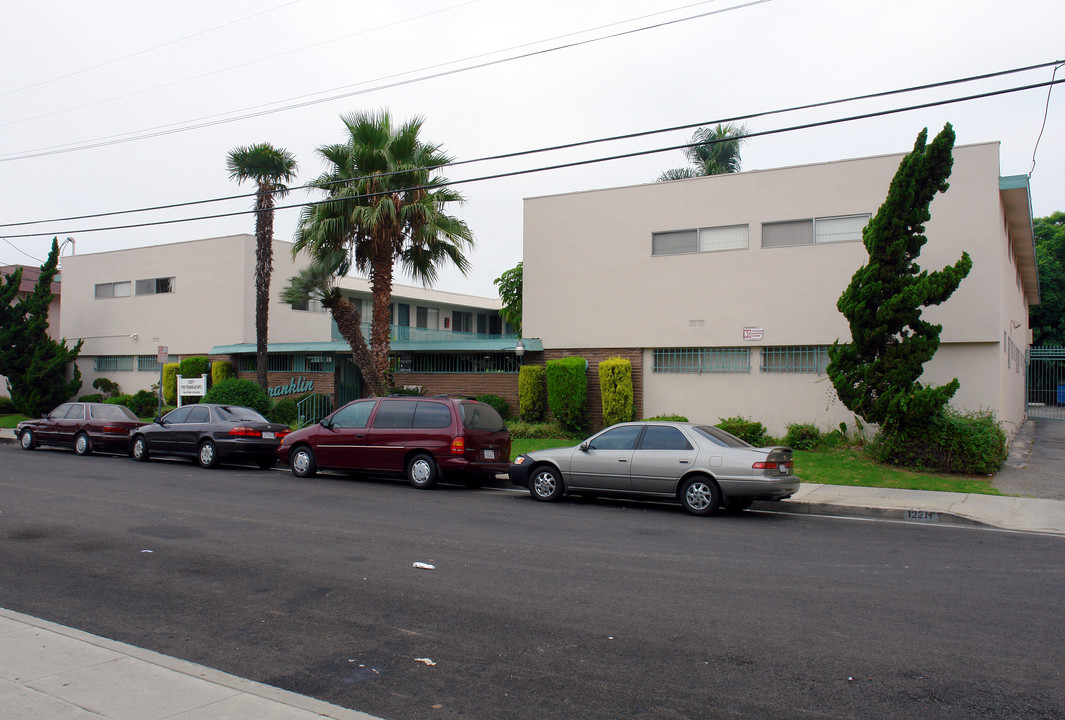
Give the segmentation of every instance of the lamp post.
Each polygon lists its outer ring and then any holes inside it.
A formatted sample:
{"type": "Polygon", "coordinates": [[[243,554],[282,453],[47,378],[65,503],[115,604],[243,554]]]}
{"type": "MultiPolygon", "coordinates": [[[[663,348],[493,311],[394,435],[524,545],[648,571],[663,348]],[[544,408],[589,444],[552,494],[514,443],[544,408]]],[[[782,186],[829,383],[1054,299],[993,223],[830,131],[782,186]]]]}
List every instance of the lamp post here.
{"type": "Polygon", "coordinates": [[[516,340],[516,344],[514,350],[515,354],[519,361],[519,366],[521,365],[523,356],[525,352],[525,347],[523,342],[520,338],[516,340]]]}

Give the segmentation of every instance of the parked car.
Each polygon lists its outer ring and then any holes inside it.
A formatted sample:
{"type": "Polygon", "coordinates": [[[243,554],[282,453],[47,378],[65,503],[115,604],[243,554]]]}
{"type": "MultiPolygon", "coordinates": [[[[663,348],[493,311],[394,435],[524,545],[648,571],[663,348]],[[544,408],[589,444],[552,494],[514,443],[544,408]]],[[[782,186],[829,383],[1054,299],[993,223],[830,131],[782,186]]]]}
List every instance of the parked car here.
{"type": "Polygon", "coordinates": [[[272,467],[276,460],[276,453],[281,441],[291,430],[287,425],[270,422],[256,411],[242,406],[218,404],[195,404],[178,408],[149,424],[130,431],[128,438],[130,453],[137,461],[147,461],[153,456],[173,456],[194,458],[202,467],[213,468],[222,462],[253,463],[264,469],[272,467]]]}
{"type": "Polygon", "coordinates": [[[95,451],[118,453],[126,453],[129,431],[145,423],[124,405],[92,402],[70,402],[62,404],[39,419],[23,421],[17,425],[16,431],[21,449],[31,450],[43,445],[73,448],[77,455],[88,455],[95,451]]]}
{"type": "Polygon", "coordinates": [[[431,488],[440,480],[458,481],[477,486],[487,477],[506,472],[510,453],[510,436],[502,417],[490,405],[470,399],[454,397],[391,396],[358,400],[348,403],[315,425],[295,431],[284,438],[278,453],[279,461],[290,465],[293,474],[302,478],[313,476],[319,468],[404,476],[416,488],[431,488]]]}
{"type": "Polygon", "coordinates": [[[616,424],[596,434],[574,447],[540,450],[518,456],[507,470],[511,482],[529,489],[533,498],[542,501],[557,501],[566,493],[589,495],[621,495],[679,501],[686,511],[695,515],[711,515],[721,507],[734,511],[745,510],[755,500],[782,500],[798,491],[800,479],[793,474],[792,449],[785,447],[757,448],[716,427],[692,423],[648,421],[616,424]]]}

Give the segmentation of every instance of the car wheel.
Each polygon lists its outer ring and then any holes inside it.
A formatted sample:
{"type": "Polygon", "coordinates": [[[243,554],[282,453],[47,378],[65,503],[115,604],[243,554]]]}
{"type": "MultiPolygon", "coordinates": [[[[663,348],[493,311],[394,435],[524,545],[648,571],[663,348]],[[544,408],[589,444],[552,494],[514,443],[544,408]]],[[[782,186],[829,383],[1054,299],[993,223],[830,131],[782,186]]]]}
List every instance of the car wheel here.
{"type": "Polygon", "coordinates": [[[312,450],[307,446],[299,446],[292,451],[290,461],[291,472],[297,477],[302,478],[309,478],[315,476],[317,468],[316,459],[312,450]]]}
{"type": "Polygon", "coordinates": [[[199,447],[198,460],[201,467],[210,469],[216,467],[219,461],[218,456],[217,449],[214,443],[210,440],[204,440],[199,447]]]}
{"type": "Polygon", "coordinates": [[[699,516],[709,516],[716,512],[721,502],[720,490],[714,481],[706,477],[698,476],[687,481],[682,488],[680,495],[680,500],[685,511],[691,514],[699,516]]]}
{"type": "Polygon", "coordinates": [[[74,442],[74,452],[80,456],[86,456],[92,454],[92,447],[91,442],[86,433],[81,432],[76,435],[74,442]]]}
{"type": "Polygon", "coordinates": [[[132,447],[132,457],[136,460],[142,462],[149,460],[150,456],[149,445],[147,439],[142,435],[138,435],[134,440],[132,447]]]}
{"type": "Polygon", "coordinates": [[[429,489],[436,485],[438,478],[438,472],[437,467],[433,459],[430,455],[424,453],[420,453],[413,456],[408,462],[406,468],[406,476],[411,485],[420,489],[429,489]]]}
{"type": "Polygon", "coordinates": [[[724,510],[729,513],[739,513],[747,509],[752,505],[753,501],[752,499],[732,499],[734,500],[729,500],[724,503],[724,510]]]}
{"type": "Polygon", "coordinates": [[[546,502],[558,501],[564,493],[564,486],[559,472],[548,464],[534,469],[529,486],[532,497],[536,500],[546,502]]]}
{"type": "Polygon", "coordinates": [[[36,446],[32,430],[28,428],[22,431],[19,438],[20,447],[24,450],[34,450],[36,446]]]}

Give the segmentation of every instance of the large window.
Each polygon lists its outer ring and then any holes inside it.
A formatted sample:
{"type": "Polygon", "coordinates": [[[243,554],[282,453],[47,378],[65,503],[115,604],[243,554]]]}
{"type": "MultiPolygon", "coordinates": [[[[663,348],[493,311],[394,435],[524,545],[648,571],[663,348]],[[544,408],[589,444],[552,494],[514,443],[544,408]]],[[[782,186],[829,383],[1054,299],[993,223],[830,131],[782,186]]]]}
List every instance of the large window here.
{"type": "Polygon", "coordinates": [[[779,346],[777,347],[762,347],[760,372],[769,373],[824,373],[828,363],[828,346],[779,346]]]}
{"type": "Polygon", "coordinates": [[[151,372],[158,373],[161,368],[161,363],[159,363],[157,355],[145,355],[137,357],[137,371],[142,372],[151,372]]]}
{"type": "Polygon", "coordinates": [[[166,277],[164,278],[157,278],[137,280],[135,290],[137,295],[144,295],[168,293],[174,292],[174,277],[166,277]]]}
{"type": "Polygon", "coordinates": [[[818,218],[766,223],[762,224],[762,248],[854,241],[862,240],[862,232],[870,218],[869,213],[845,216],[818,218]]]}
{"type": "Polygon", "coordinates": [[[95,372],[117,372],[134,371],[136,366],[136,360],[135,356],[96,356],[94,359],[94,366],[93,368],[95,372]]]}
{"type": "Polygon", "coordinates": [[[131,281],[116,282],[100,283],[95,285],[95,299],[104,299],[124,297],[129,297],[131,294],[131,281]]]}
{"type": "Polygon", "coordinates": [[[679,374],[726,373],[750,373],[750,349],[745,347],[730,347],[728,348],[677,348],[655,349],[653,359],[653,373],[679,374]]]}
{"type": "Polygon", "coordinates": [[[462,332],[473,333],[473,314],[469,312],[453,311],[452,316],[453,332],[462,332]]]}
{"type": "Polygon", "coordinates": [[[749,244],[749,230],[747,224],[738,225],[679,230],[652,233],[652,255],[668,255],[738,249],[746,249],[749,244]]]}

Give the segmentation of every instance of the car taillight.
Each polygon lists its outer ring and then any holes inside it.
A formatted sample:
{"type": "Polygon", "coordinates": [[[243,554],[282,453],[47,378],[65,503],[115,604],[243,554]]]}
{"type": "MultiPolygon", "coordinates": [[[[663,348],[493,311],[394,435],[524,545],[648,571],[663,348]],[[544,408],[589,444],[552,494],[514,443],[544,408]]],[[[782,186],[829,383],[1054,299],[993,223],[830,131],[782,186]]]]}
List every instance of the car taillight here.
{"type": "Polygon", "coordinates": [[[247,426],[236,426],[227,433],[231,436],[250,437],[262,437],[261,431],[247,426]]]}
{"type": "Polygon", "coordinates": [[[123,426],[109,425],[105,425],[102,431],[105,433],[120,433],[125,434],[129,432],[129,428],[123,426]]]}
{"type": "Polygon", "coordinates": [[[458,436],[453,439],[450,448],[450,453],[453,455],[460,455],[464,454],[465,448],[465,442],[464,437],[458,436]]]}
{"type": "Polygon", "coordinates": [[[755,462],[752,466],[753,469],[778,469],[780,463],[774,462],[755,462]]]}
{"type": "Polygon", "coordinates": [[[288,428],[286,428],[276,432],[276,438],[283,438],[293,431],[288,428]]]}

